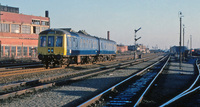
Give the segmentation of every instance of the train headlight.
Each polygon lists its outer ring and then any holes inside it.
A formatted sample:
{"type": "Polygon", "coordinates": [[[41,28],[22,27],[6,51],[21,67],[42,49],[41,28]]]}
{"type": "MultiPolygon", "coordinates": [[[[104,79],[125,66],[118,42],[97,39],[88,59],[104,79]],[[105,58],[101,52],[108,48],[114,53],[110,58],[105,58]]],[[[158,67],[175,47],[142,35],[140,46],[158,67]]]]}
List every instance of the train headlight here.
{"type": "Polygon", "coordinates": [[[48,53],[50,53],[50,48],[48,48],[48,53]]]}
{"type": "Polygon", "coordinates": [[[71,50],[70,48],[70,52],[71,54],[71,50]]]}
{"type": "Polygon", "coordinates": [[[53,47],[51,50],[51,53],[53,53],[54,49],[53,51],[53,47]]]}

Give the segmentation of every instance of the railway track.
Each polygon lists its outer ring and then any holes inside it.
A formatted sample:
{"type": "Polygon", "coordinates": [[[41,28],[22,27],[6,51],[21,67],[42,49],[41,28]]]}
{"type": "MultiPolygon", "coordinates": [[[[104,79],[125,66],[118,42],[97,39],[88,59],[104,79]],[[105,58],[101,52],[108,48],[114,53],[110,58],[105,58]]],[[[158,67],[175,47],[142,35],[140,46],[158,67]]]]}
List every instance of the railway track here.
{"type": "MultiPolygon", "coordinates": [[[[45,70],[43,66],[43,64],[39,63],[31,63],[29,64],[25,63],[27,64],[17,65],[15,64],[11,66],[10,64],[9,68],[7,65],[5,68],[0,68],[0,76],[3,77],[7,77],[19,75],[29,74],[41,72],[44,72],[52,70],[59,70],[64,68],[67,66],[65,66],[61,68],[55,68],[47,69],[45,70]],[[30,69],[25,69],[28,68],[30,69]]],[[[117,61],[131,60],[133,59],[133,55],[132,58],[130,54],[128,57],[119,57],[114,61],[112,62],[114,63],[118,63],[117,61]]],[[[71,66],[79,67],[77,66],[81,66],[83,65],[79,65],[74,64],[71,66]]],[[[146,56],[148,56],[147,54],[146,56]]],[[[105,63],[104,61],[103,63],[105,63]]]]}
{"type": "Polygon", "coordinates": [[[39,62],[35,62],[33,63],[28,63],[14,64],[2,65],[0,68],[0,76],[2,77],[11,76],[15,75],[22,74],[25,72],[26,72],[30,71],[29,72],[34,70],[35,68],[39,68],[44,67],[42,66],[44,65],[39,62]]]}
{"type": "Polygon", "coordinates": [[[159,75],[164,69],[166,65],[167,65],[170,58],[171,57],[164,57],[164,58],[149,66],[139,72],[135,74],[134,74],[126,79],[111,87],[103,92],[99,94],[87,101],[86,101],[78,106],[80,107],[91,106],[104,106],[108,107],[113,106],[138,106],[143,97],[153,84],[156,80],[159,75]]]}
{"type": "MultiPolygon", "coordinates": [[[[200,88],[200,82],[199,84],[200,80],[200,73],[199,62],[200,64],[199,60],[196,60],[196,67],[198,71],[198,74],[195,80],[191,85],[191,86],[176,96],[165,103],[161,105],[160,106],[160,107],[171,106],[195,106],[197,105],[193,105],[196,103],[191,103],[187,104],[186,101],[187,103],[189,99],[197,100],[200,98],[196,99],[192,98],[192,97],[196,96],[200,97],[198,96],[198,92],[200,88]]],[[[191,102],[193,102],[192,100],[191,102]]],[[[199,102],[198,103],[199,105],[199,102]]]]}
{"type": "Polygon", "coordinates": [[[36,66],[41,64],[41,62],[31,62],[29,63],[20,63],[8,64],[4,64],[0,65],[1,70],[2,68],[7,69],[21,68],[26,68],[35,67],[36,64],[36,66]]]}
{"type": "Polygon", "coordinates": [[[42,79],[38,79],[30,81],[23,82],[12,84],[7,85],[3,86],[0,87],[0,100],[4,100],[10,98],[22,95],[27,93],[31,93],[39,90],[46,89],[51,87],[58,86],[68,83],[86,78],[97,75],[102,74],[100,73],[110,72],[116,69],[123,68],[131,65],[140,63],[144,61],[146,61],[151,59],[153,58],[145,58],[143,59],[133,60],[126,62],[118,64],[110,65],[102,67],[94,68],[92,69],[82,70],[78,72],[74,72],[61,75],[47,78],[42,79]]]}
{"type": "MultiPolygon", "coordinates": [[[[37,65],[32,65],[35,67],[41,67],[39,68],[35,68],[29,69],[31,68],[27,69],[20,69],[25,67],[24,66],[10,67],[12,69],[1,69],[2,71],[0,73],[1,78],[2,77],[6,77],[20,75],[29,74],[33,73],[44,72],[52,70],[59,70],[64,68],[67,66],[65,66],[61,68],[57,68],[45,69],[43,66],[43,64],[39,64],[37,65]]],[[[76,67],[81,66],[79,65],[73,65],[76,67]]],[[[28,67],[30,67],[30,65],[25,65],[28,67]]]]}

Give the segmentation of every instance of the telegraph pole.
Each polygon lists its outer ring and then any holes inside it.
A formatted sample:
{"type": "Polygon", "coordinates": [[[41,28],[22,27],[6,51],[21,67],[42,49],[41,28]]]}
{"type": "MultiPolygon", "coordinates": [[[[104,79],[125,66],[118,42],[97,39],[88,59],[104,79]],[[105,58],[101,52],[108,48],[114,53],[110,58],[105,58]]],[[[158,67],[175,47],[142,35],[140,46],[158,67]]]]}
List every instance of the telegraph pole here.
{"type": "Polygon", "coordinates": [[[192,35],[190,35],[190,54],[192,57],[192,35]]]}
{"type": "MultiPolygon", "coordinates": [[[[183,23],[183,49],[185,52],[184,44],[184,39],[185,29],[185,25],[183,23]]],[[[183,54],[183,62],[185,59],[185,53],[184,51],[183,54]]]]}
{"type": "Polygon", "coordinates": [[[181,69],[182,59],[181,45],[181,41],[182,27],[182,16],[183,18],[182,12],[179,12],[180,22],[180,35],[179,48],[179,61],[180,59],[179,65],[179,69],[181,69]]]}

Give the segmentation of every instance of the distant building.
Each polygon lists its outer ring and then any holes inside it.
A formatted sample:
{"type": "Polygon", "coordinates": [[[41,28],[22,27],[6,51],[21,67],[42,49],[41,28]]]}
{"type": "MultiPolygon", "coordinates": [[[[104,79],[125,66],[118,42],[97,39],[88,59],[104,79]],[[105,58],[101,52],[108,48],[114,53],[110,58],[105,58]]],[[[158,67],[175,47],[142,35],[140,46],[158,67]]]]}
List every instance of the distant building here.
{"type": "MultiPolygon", "coordinates": [[[[179,54],[180,52],[180,46],[174,46],[170,48],[170,53],[175,54],[179,54]]],[[[186,52],[184,51],[188,49],[184,46],[181,46],[181,52],[183,52],[181,53],[186,52]]]]}
{"type": "Polygon", "coordinates": [[[147,47],[142,44],[138,44],[137,46],[137,50],[135,47],[135,45],[132,45],[128,46],[128,50],[131,51],[135,51],[136,50],[138,52],[146,53],[150,53],[149,48],[145,48],[147,47]]]}
{"type": "Polygon", "coordinates": [[[128,50],[131,51],[135,51],[135,45],[130,45],[129,47],[128,45],[128,50]]]}
{"type": "Polygon", "coordinates": [[[38,34],[42,31],[47,29],[50,28],[50,19],[48,16],[48,11],[46,11],[46,17],[36,16],[31,15],[19,14],[19,8],[7,6],[2,6],[1,4],[0,9],[0,31],[1,51],[1,57],[16,57],[14,58],[23,57],[36,57],[36,50],[38,42],[38,34]]]}
{"type": "Polygon", "coordinates": [[[121,45],[117,45],[117,50],[120,54],[120,52],[124,52],[128,51],[128,46],[121,45]]]}

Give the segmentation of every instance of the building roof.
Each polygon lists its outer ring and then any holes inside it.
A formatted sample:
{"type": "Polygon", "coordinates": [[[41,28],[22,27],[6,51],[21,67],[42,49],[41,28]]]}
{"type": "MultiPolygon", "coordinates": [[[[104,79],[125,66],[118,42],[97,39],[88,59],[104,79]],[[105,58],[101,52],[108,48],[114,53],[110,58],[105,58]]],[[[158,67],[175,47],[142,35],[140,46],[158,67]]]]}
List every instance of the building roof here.
{"type": "Polygon", "coordinates": [[[4,6],[0,4],[0,8],[1,6],[0,11],[10,12],[15,13],[19,13],[19,8],[18,7],[4,6]]]}
{"type": "Polygon", "coordinates": [[[40,20],[49,21],[49,18],[47,17],[35,16],[31,15],[27,15],[15,13],[1,11],[1,15],[2,13],[1,17],[1,21],[3,22],[7,22],[20,23],[32,24],[32,19],[40,20]]]}

